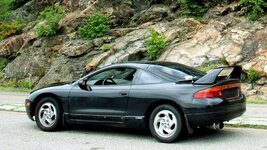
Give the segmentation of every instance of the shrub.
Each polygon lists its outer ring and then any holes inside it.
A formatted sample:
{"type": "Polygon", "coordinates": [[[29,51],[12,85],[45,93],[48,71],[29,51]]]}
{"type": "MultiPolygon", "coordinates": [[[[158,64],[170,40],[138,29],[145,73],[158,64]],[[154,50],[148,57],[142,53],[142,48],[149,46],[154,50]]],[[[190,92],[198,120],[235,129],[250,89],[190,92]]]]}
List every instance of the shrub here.
{"type": "Polygon", "coordinates": [[[260,75],[256,70],[252,69],[250,69],[247,74],[248,76],[249,83],[250,81],[252,83],[258,80],[258,78],[259,80],[261,76],[260,75]]]}
{"type": "Polygon", "coordinates": [[[257,20],[258,17],[265,12],[267,8],[267,4],[266,0],[240,0],[240,4],[241,4],[247,7],[248,9],[247,13],[247,17],[251,20],[257,20]]]}
{"type": "Polygon", "coordinates": [[[202,15],[208,11],[208,8],[205,8],[203,2],[204,1],[198,0],[179,0],[177,1],[181,3],[183,8],[182,13],[184,15],[194,16],[199,17],[204,16],[202,15]]]}
{"type": "Polygon", "coordinates": [[[39,23],[36,27],[35,31],[38,36],[51,36],[56,34],[56,32],[58,25],[59,22],[65,15],[63,11],[58,4],[54,4],[56,5],[47,8],[39,14],[38,19],[37,19],[39,23]]]}
{"type": "Polygon", "coordinates": [[[148,55],[148,59],[151,60],[156,60],[162,51],[163,50],[167,48],[168,46],[168,45],[165,40],[165,35],[161,35],[153,29],[151,29],[150,33],[150,37],[147,41],[146,39],[146,46],[148,55]]]}
{"type": "Polygon", "coordinates": [[[111,20],[106,16],[102,14],[98,13],[93,13],[89,18],[85,20],[83,26],[79,28],[79,33],[81,38],[89,40],[94,38],[104,36],[106,32],[110,29],[110,24],[111,20]]]}
{"type": "Polygon", "coordinates": [[[3,39],[12,35],[21,33],[22,30],[25,25],[25,23],[21,21],[12,21],[10,22],[0,22],[0,40],[4,40],[3,39]]]}

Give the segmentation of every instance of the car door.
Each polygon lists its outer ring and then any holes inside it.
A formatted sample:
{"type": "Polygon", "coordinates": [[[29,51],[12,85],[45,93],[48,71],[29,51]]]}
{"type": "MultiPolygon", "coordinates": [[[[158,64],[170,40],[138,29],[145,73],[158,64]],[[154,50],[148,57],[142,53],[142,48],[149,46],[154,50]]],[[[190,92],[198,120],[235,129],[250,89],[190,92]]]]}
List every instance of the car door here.
{"type": "Polygon", "coordinates": [[[83,90],[76,84],[70,92],[69,101],[69,115],[71,119],[76,119],[96,121],[113,121],[118,122],[123,121],[123,116],[125,116],[127,108],[129,90],[130,90],[134,76],[136,70],[132,68],[121,67],[117,68],[112,68],[101,72],[89,77],[87,81],[91,88],[90,91],[83,90]]]}

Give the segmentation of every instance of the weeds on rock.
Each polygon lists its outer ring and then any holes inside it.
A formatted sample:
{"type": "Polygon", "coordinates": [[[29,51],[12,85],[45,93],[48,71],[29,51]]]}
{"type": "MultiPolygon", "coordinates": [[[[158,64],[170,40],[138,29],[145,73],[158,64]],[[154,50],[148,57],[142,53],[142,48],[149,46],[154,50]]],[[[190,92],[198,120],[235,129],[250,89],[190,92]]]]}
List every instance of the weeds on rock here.
{"type": "Polygon", "coordinates": [[[205,64],[197,68],[200,70],[204,72],[208,72],[210,70],[218,67],[218,65],[210,62],[210,63],[205,64]]]}
{"type": "Polygon", "coordinates": [[[79,28],[79,33],[81,38],[88,40],[93,39],[95,38],[104,36],[106,33],[110,28],[110,22],[111,22],[110,18],[105,15],[98,13],[93,13],[89,18],[85,20],[83,26],[79,28]]]}
{"type": "Polygon", "coordinates": [[[55,4],[54,6],[48,7],[43,11],[40,14],[37,19],[39,23],[36,25],[35,30],[36,34],[39,36],[51,36],[56,34],[56,32],[58,25],[59,21],[65,16],[65,14],[59,5],[60,4],[55,4]]]}
{"type": "Polygon", "coordinates": [[[4,78],[4,74],[3,71],[0,71],[0,80],[4,78]]]}
{"type": "Polygon", "coordinates": [[[10,9],[13,10],[14,10],[22,6],[31,0],[9,0],[11,1],[10,5],[10,9]]]}
{"type": "Polygon", "coordinates": [[[111,49],[109,48],[111,47],[110,44],[104,44],[99,48],[104,52],[105,52],[111,49]]]}
{"type": "Polygon", "coordinates": [[[258,73],[260,72],[255,71],[257,70],[251,69],[247,72],[249,82],[253,83],[261,78],[260,74],[258,73]]]}
{"type": "Polygon", "coordinates": [[[254,21],[258,19],[260,15],[264,14],[267,9],[267,1],[265,0],[240,0],[240,4],[241,4],[247,7],[247,16],[250,20],[254,21]]]}
{"type": "Polygon", "coordinates": [[[150,33],[150,37],[147,41],[146,39],[146,46],[148,55],[148,59],[151,60],[156,60],[158,58],[162,51],[168,47],[168,45],[165,39],[166,38],[165,35],[161,35],[156,31],[153,29],[151,29],[150,33]]]}
{"type": "Polygon", "coordinates": [[[21,33],[23,28],[25,27],[25,23],[21,21],[12,21],[10,22],[0,22],[0,40],[2,40],[12,35],[19,34],[21,33]]]}
{"type": "Polygon", "coordinates": [[[6,20],[10,13],[10,6],[12,2],[12,0],[0,0],[0,8],[1,6],[0,11],[0,21],[6,21],[6,20]]]}
{"type": "Polygon", "coordinates": [[[178,0],[179,3],[181,3],[182,9],[182,14],[184,15],[191,16],[200,17],[204,15],[208,10],[209,9],[205,7],[203,3],[203,1],[195,0],[178,0]]]}

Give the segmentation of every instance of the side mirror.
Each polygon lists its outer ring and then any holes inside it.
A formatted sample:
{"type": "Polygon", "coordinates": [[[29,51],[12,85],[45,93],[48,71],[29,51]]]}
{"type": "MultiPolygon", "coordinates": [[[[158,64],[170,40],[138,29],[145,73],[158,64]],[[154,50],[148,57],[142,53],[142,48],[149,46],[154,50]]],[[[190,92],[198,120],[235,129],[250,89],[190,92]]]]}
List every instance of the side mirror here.
{"type": "Polygon", "coordinates": [[[78,82],[79,87],[83,90],[90,91],[92,90],[90,86],[87,84],[87,80],[85,79],[86,80],[82,80],[78,82]]]}

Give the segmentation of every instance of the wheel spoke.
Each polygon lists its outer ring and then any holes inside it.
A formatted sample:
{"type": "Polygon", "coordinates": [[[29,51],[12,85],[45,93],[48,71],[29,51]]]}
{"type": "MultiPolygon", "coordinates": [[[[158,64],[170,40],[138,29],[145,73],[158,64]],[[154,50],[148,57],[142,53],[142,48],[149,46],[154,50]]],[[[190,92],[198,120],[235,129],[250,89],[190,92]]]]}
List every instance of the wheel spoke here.
{"type": "Polygon", "coordinates": [[[164,119],[162,117],[158,116],[157,115],[155,119],[154,119],[157,123],[162,121],[164,119]]]}
{"type": "Polygon", "coordinates": [[[54,121],[50,118],[48,118],[45,120],[49,123],[47,124],[52,124],[53,122],[54,121]]]}
{"type": "Polygon", "coordinates": [[[160,124],[158,129],[161,134],[164,134],[164,130],[162,124],[161,126],[160,124]]]}
{"type": "Polygon", "coordinates": [[[42,107],[40,110],[40,112],[44,112],[47,111],[47,108],[42,107]]]}
{"type": "Polygon", "coordinates": [[[42,123],[44,123],[44,125],[46,121],[46,117],[43,115],[41,118],[42,123]]]}
{"type": "Polygon", "coordinates": [[[52,105],[50,103],[49,108],[49,113],[54,112],[54,109],[52,105]]]}
{"type": "Polygon", "coordinates": [[[169,128],[167,128],[163,130],[169,134],[170,134],[174,131],[169,128]]]}

